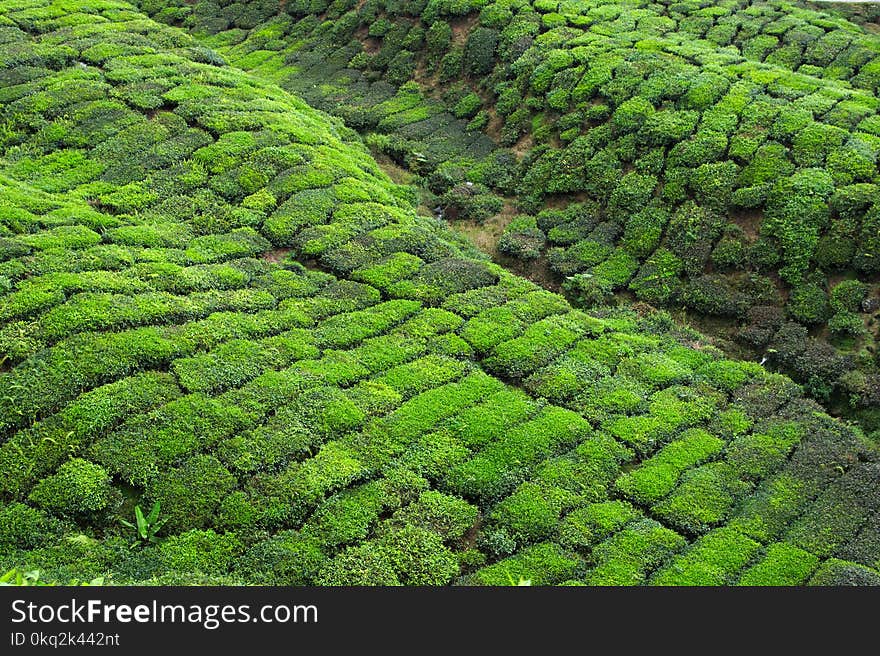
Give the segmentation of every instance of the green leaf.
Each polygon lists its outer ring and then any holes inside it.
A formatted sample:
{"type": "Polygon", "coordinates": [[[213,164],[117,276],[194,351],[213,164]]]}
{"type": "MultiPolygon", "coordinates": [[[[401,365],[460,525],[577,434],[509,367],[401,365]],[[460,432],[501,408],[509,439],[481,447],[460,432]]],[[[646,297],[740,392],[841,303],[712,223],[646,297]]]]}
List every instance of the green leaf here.
{"type": "Polygon", "coordinates": [[[154,524],[158,518],[160,510],[160,502],[156,501],[153,506],[150,513],[147,517],[147,523],[150,525],[154,524]]]}
{"type": "Polygon", "coordinates": [[[141,539],[146,539],[148,535],[148,525],[147,521],[144,516],[140,506],[136,506],[135,509],[136,520],[137,522],[138,534],[141,539]]]}

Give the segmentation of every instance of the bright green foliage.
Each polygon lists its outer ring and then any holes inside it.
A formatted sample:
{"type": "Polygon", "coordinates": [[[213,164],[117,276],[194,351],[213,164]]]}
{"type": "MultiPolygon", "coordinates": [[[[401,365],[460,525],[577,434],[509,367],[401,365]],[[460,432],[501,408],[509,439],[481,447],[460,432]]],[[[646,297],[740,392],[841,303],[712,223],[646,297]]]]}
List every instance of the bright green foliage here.
{"type": "Polygon", "coordinates": [[[490,518],[505,530],[507,534],[519,544],[529,544],[550,537],[559,520],[566,497],[552,490],[546,491],[534,483],[526,482],[519,486],[515,492],[495,506],[490,518]]]}
{"type": "MultiPolygon", "coordinates": [[[[423,180],[428,202],[447,219],[485,221],[502,210],[502,194],[526,215],[507,223],[503,233],[488,227],[501,252],[529,263],[546,256],[563,292],[581,308],[607,304],[627,288],[643,301],[731,319],[747,330],[765,331],[750,308],[781,305],[796,322],[824,327],[835,348],[855,354],[872,336],[855,311],[828,311],[822,297],[837,270],[854,271],[865,283],[877,267],[876,193],[868,193],[878,174],[877,38],[838,17],[776,3],[716,7],[648,2],[634,8],[589,1],[577,9],[538,1],[512,5],[497,2],[372,5],[347,10],[300,6],[283,11],[254,1],[223,8],[201,1],[193,11],[174,2],[147,3],[143,8],[163,20],[181,21],[234,64],[275,81],[362,132],[372,147],[423,180]],[[781,285],[770,284],[774,271],[781,271],[781,285]]],[[[236,155],[260,151],[261,144],[239,129],[195,150],[199,163],[224,176],[210,187],[256,211],[270,240],[346,266],[365,264],[327,252],[328,247],[363,257],[363,239],[387,219],[336,212],[334,203],[377,200],[329,166],[306,173],[306,165],[290,155],[281,181],[268,179],[273,171],[232,161],[236,155]]],[[[20,172],[52,169],[43,186],[74,184],[86,139],[74,140],[52,160],[29,158],[18,163],[20,172]]],[[[792,353],[777,356],[784,368],[827,396],[845,387],[838,369],[813,372],[792,353]]],[[[438,302],[443,292],[412,283],[397,287],[407,297],[438,302]]],[[[188,88],[163,92],[170,99],[209,97],[204,90],[188,88]]],[[[115,104],[105,112],[134,123],[137,114],[115,104]]],[[[21,309],[54,301],[51,296],[33,295],[21,309]]],[[[148,193],[131,182],[132,206],[148,193]]],[[[152,107],[156,101],[126,92],[123,96],[152,107]]],[[[857,362],[860,370],[874,367],[870,356],[857,362]]]]}
{"type": "Polygon", "coordinates": [[[319,540],[302,536],[294,531],[282,531],[250,547],[236,563],[236,570],[247,579],[266,585],[303,585],[311,581],[326,560],[326,556],[321,549],[319,540]]]}
{"type": "Polygon", "coordinates": [[[723,585],[731,583],[736,575],[751,558],[759,547],[757,543],[732,529],[724,527],[709,533],[698,540],[686,551],[672,560],[667,566],[659,571],[651,580],[651,585],[723,585]]]}
{"type": "Polygon", "coordinates": [[[751,586],[783,586],[802,585],[808,578],[820,560],[812,554],[785,543],[774,543],[768,547],[766,553],[762,559],[743,573],[737,584],[751,586]]]}
{"type": "Polygon", "coordinates": [[[520,580],[530,581],[531,585],[551,585],[572,578],[578,566],[578,562],[552,543],[543,543],[524,549],[521,553],[479,570],[473,577],[478,584],[496,586],[517,585],[520,580]]]}
{"type": "Polygon", "coordinates": [[[5,549],[32,549],[53,541],[61,534],[62,526],[60,521],[51,517],[47,513],[22,503],[15,502],[0,509],[0,544],[5,549]]]}
{"type": "Polygon", "coordinates": [[[0,571],[41,571],[46,581],[65,583],[107,575],[120,584],[435,585],[872,582],[878,562],[876,455],[857,430],[828,416],[779,370],[791,370],[834,401],[851,363],[789,319],[835,329],[834,342],[858,354],[861,380],[845,378],[854,403],[869,403],[876,234],[877,73],[872,38],[811,11],[774,4],[695,6],[527,3],[317,4],[143,2],[155,22],[124,1],[0,0],[0,433],[0,571]],[[767,352],[764,364],[725,359],[700,334],[645,304],[612,308],[615,296],[630,292],[645,303],[674,305],[750,324],[742,338],[767,352]],[[496,235],[505,254],[533,260],[535,272],[590,312],[492,262],[446,223],[459,221],[496,235]],[[373,150],[406,185],[393,184],[364,145],[373,150]]]}
{"type": "Polygon", "coordinates": [[[220,535],[211,530],[203,531],[195,529],[166,539],[159,547],[159,556],[163,566],[173,571],[196,572],[209,575],[216,575],[225,573],[229,570],[234,558],[240,553],[242,547],[234,535],[220,535]]]}
{"type": "Polygon", "coordinates": [[[472,528],[478,516],[478,509],[464,500],[435,491],[430,490],[421,494],[417,501],[396,512],[391,521],[395,524],[418,526],[436,533],[446,542],[450,542],[461,539],[468,530],[472,528]]]}
{"type": "Polygon", "coordinates": [[[710,527],[721,523],[728,515],[738,498],[749,490],[750,486],[737,478],[735,470],[726,462],[716,462],[691,470],[682,477],[679,486],[664,500],[654,506],[653,511],[660,517],[669,522],[674,526],[691,533],[703,533],[710,527]]]}
{"type": "Polygon", "coordinates": [[[683,537],[652,519],[637,520],[592,550],[598,565],[586,575],[586,583],[593,585],[631,585],[642,583],[648,574],[671,555],[682,548],[686,543],[683,537]]]}
{"type": "Polygon", "coordinates": [[[55,474],[40,481],[30,493],[29,499],[41,508],[63,516],[86,516],[104,510],[111,501],[111,480],[105,469],[98,465],[79,458],[75,458],[63,464],[55,474]]]}
{"type": "Polygon", "coordinates": [[[574,511],[565,516],[559,527],[559,541],[563,546],[573,549],[582,549],[591,547],[618,531],[640,515],[639,511],[625,501],[615,500],[590,504],[574,511]]]}
{"type": "Polygon", "coordinates": [[[690,429],[679,438],[664,447],[635,470],[625,474],[615,482],[617,489],[628,497],[639,503],[648,504],[658,501],[672,490],[682,472],[719,452],[724,445],[723,441],[700,429],[690,429]]]}
{"type": "Polygon", "coordinates": [[[541,412],[536,418],[506,433],[472,459],[452,469],[447,476],[447,486],[467,497],[483,499],[497,498],[514,487],[518,479],[538,462],[559,451],[566,446],[572,447],[590,433],[590,425],[575,413],[556,407],[549,407],[541,412]]]}
{"type": "Polygon", "coordinates": [[[141,543],[156,543],[160,541],[158,534],[168,519],[164,518],[160,519],[161,503],[157,501],[153,505],[149,513],[145,515],[139,504],[135,506],[135,524],[120,518],[121,525],[134,530],[136,535],[136,539],[134,545],[141,543]]]}

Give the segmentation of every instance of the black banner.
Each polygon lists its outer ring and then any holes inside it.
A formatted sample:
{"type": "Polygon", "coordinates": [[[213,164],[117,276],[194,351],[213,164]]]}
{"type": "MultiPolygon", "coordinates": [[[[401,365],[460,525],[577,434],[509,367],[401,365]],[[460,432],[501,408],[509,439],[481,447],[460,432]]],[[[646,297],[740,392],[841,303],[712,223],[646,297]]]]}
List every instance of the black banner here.
{"type": "Polygon", "coordinates": [[[431,647],[464,648],[467,654],[480,644],[497,650],[503,646],[582,644],[587,652],[605,640],[634,647],[640,642],[710,640],[715,644],[758,639],[764,648],[768,639],[790,640],[804,637],[818,638],[817,631],[833,633],[838,641],[854,635],[876,605],[876,589],[733,589],[445,588],[226,588],[0,587],[2,626],[0,654],[14,654],[35,650],[102,650],[109,653],[154,653],[187,645],[226,650],[276,645],[329,649],[389,645],[404,647],[413,639],[412,652],[431,647]]]}

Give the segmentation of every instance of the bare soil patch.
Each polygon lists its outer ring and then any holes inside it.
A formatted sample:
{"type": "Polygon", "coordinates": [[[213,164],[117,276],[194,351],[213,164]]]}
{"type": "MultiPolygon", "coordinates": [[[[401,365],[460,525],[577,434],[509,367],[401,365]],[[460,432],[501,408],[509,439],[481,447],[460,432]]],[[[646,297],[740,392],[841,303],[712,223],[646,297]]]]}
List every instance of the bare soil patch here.
{"type": "Polygon", "coordinates": [[[733,210],[729,212],[730,220],[740,227],[748,239],[753,242],[757,239],[760,233],[760,228],[763,221],[763,211],[754,209],[748,209],[746,210],[733,210]]]}
{"type": "Polygon", "coordinates": [[[276,263],[280,263],[286,259],[292,249],[290,248],[277,248],[264,252],[261,256],[265,261],[276,263]]]}

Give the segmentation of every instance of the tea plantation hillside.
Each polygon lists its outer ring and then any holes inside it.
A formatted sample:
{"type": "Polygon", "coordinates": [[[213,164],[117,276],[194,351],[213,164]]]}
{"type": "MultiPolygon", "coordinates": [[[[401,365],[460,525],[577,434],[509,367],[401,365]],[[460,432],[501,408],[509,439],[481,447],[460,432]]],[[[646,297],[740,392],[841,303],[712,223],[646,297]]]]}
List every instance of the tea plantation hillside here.
{"type": "Polygon", "coordinates": [[[790,379],[752,363],[726,359],[700,336],[646,305],[586,311],[491,262],[437,219],[417,215],[413,189],[392,184],[351,130],[271,83],[232,67],[178,28],[158,24],[122,0],[0,0],[0,391],[0,569],[40,570],[42,580],[66,582],[104,576],[116,584],[471,584],[705,585],[880,584],[880,459],[859,429],[830,417],[790,379]],[[141,539],[127,524],[159,505],[141,539]]]}
{"type": "Polygon", "coordinates": [[[548,264],[571,302],[586,308],[634,298],[672,308],[682,308],[705,329],[737,343],[729,351],[747,350],[807,385],[811,395],[833,404],[837,412],[857,415],[869,431],[880,430],[880,379],[877,347],[880,301],[880,215],[877,156],[880,151],[880,37],[838,16],[788,2],[603,0],[393,0],[227,1],[141,0],[157,19],[184,26],[234,64],[273,80],[367,135],[367,143],[415,172],[448,219],[486,220],[508,206],[489,230],[500,233],[500,258],[517,257],[541,272],[548,264]]]}

